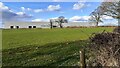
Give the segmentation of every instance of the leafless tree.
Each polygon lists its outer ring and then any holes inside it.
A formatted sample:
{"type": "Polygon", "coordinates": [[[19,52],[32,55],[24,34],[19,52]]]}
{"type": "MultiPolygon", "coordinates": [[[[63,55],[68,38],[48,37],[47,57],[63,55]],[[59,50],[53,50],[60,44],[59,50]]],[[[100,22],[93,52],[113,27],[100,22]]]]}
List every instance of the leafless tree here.
{"type": "Polygon", "coordinates": [[[64,16],[61,16],[56,19],[50,19],[50,26],[52,30],[53,26],[53,23],[59,23],[57,24],[61,27],[59,28],[63,28],[62,23],[68,23],[68,22],[67,18],[66,20],[64,16]]]}
{"type": "Polygon", "coordinates": [[[59,22],[58,23],[61,29],[62,27],[63,29],[62,23],[67,23],[68,22],[67,19],[66,20],[64,16],[60,16],[59,18],[58,16],[59,22]]]}
{"type": "Polygon", "coordinates": [[[103,13],[102,15],[100,8],[101,6],[98,7],[98,8],[93,11],[90,15],[91,16],[89,20],[91,22],[95,22],[96,24],[97,27],[99,23],[102,22],[102,17],[103,13]]]}
{"type": "Polygon", "coordinates": [[[105,15],[110,16],[116,19],[120,19],[120,1],[116,2],[103,2],[101,5],[100,11],[101,10],[103,11],[101,12],[105,15]]]}
{"type": "Polygon", "coordinates": [[[116,1],[118,2],[103,2],[101,5],[101,9],[104,15],[110,16],[114,18],[114,19],[118,19],[118,27],[114,29],[114,32],[116,32],[120,33],[120,1],[116,1]]]}

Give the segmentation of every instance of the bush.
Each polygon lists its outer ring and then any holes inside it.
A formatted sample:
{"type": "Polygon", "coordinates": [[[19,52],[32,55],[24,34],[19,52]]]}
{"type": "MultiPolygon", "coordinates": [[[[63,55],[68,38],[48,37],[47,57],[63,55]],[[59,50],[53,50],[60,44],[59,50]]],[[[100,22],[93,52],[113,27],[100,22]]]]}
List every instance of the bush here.
{"type": "Polygon", "coordinates": [[[113,31],[113,32],[117,32],[120,33],[120,26],[118,27],[116,27],[113,31]]]}
{"type": "Polygon", "coordinates": [[[94,36],[92,37],[90,37],[90,41],[91,43],[89,47],[88,47],[91,54],[91,57],[89,58],[89,62],[93,67],[94,63],[98,63],[102,65],[103,66],[115,66],[120,67],[120,33],[114,32],[113,33],[107,32],[101,32],[103,33],[94,34],[94,36]],[[90,58],[93,57],[93,59],[90,58]]]}

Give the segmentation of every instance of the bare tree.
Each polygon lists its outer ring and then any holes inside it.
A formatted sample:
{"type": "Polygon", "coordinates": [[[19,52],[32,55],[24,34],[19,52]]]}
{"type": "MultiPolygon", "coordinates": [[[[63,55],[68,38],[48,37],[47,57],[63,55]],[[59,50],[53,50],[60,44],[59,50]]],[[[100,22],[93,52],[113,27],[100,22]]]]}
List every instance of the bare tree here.
{"type": "Polygon", "coordinates": [[[96,24],[97,27],[100,21],[101,22],[102,22],[101,17],[102,19],[102,14],[100,10],[100,7],[99,7],[93,11],[90,15],[91,16],[89,20],[92,22],[95,22],[96,24]]]}
{"type": "Polygon", "coordinates": [[[120,1],[116,2],[103,2],[101,5],[100,11],[101,10],[103,11],[101,12],[105,15],[110,16],[116,19],[120,19],[120,1]]]}
{"type": "Polygon", "coordinates": [[[56,19],[50,19],[50,26],[51,30],[53,27],[53,23],[58,23],[61,29],[62,27],[63,29],[62,23],[68,23],[68,22],[67,18],[66,20],[64,16],[61,16],[56,19]]]}
{"type": "Polygon", "coordinates": [[[60,16],[59,18],[58,16],[59,22],[58,21],[60,28],[63,28],[62,23],[67,23],[68,22],[67,19],[66,20],[64,16],[60,16]]]}
{"type": "MultiPolygon", "coordinates": [[[[90,15],[91,16],[90,21],[92,21],[96,22],[96,27],[100,21],[101,22],[103,21],[101,19],[102,15],[110,16],[116,19],[120,19],[120,1],[116,2],[103,2],[98,8],[93,11],[90,15]]],[[[119,24],[120,24],[120,23],[119,22],[119,24]]]]}
{"type": "MultiPolygon", "coordinates": [[[[118,27],[114,29],[114,32],[116,32],[120,33],[120,1],[118,1],[116,2],[103,2],[101,5],[101,9],[99,9],[103,11],[101,12],[105,15],[113,17],[114,19],[118,19],[118,27]]],[[[116,1],[116,0],[115,0],[115,1],[116,1]]]]}

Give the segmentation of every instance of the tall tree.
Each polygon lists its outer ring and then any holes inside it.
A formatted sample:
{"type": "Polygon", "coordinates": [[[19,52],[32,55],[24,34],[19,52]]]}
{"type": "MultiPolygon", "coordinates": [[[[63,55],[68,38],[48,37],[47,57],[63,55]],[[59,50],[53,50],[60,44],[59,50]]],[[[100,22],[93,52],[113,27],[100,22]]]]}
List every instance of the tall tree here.
{"type": "Polygon", "coordinates": [[[102,21],[102,14],[100,10],[100,7],[102,6],[99,7],[93,11],[90,15],[91,16],[89,20],[92,22],[95,22],[97,27],[100,21],[101,23],[102,21]]]}
{"type": "MultiPolygon", "coordinates": [[[[115,18],[116,19],[120,19],[120,1],[114,0],[114,2],[102,2],[101,5],[90,14],[91,18],[89,19],[91,20],[95,22],[96,22],[96,27],[100,21],[101,22],[103,21],[101,19],[103,15],[109,16],[115,18]]],[[[120,21],[118,24],[120,25],[120,21]]]]}
{"type": "Polygon", "coordinates": [[[118,27],[114,29],[114,32],[116,32],[120,33],[120,0],[118,1],[119,0],[114,0],[114,2],[103,2],[101,5],[101,9],[103,14],[109,16],[113,17],[114,19],[118,19],[118,27]],[[115,1],[116,1],[116,2],[115,3],[115,1]]]}

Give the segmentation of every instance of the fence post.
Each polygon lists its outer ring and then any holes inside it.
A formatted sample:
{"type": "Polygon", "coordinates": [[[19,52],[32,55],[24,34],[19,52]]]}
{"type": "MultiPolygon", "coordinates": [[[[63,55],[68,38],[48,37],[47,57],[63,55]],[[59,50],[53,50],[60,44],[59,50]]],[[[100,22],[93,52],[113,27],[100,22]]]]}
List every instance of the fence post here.
{"type": "Polygon", "coordinates": [[[86,68],[85,55],[85,49],[82,49],[80,52],[80,68],[86,68]]]}

